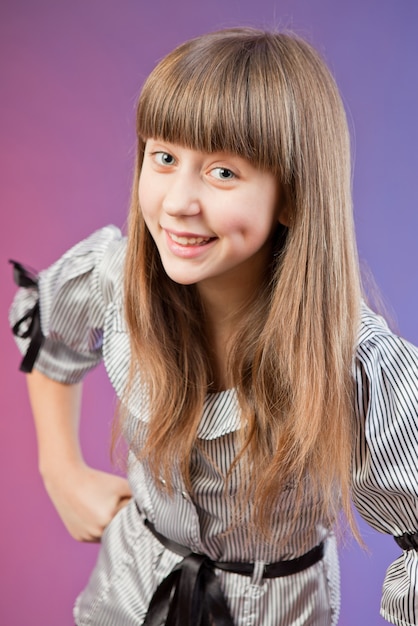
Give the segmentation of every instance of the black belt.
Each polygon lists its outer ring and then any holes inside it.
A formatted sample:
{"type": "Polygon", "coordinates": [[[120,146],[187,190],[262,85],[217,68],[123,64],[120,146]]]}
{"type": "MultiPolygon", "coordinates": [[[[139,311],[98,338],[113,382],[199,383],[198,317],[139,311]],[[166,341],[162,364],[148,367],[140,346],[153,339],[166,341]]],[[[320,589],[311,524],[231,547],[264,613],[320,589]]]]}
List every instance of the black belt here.
{"type": "Polygon", "coordinates": [[[406,533],[400,536],[394,536],[394,539],[399,546],[404,550],[408,551],[409,550],[418,550],[418,532],[412,534],[406,533]]]}
{"type": "MultiPolygon", "coordinates": [[[[198,554],[160,534],[149,520],[144,520],[145,525],[165,548],[183,557],[183,559],[158,586],[151,600],[143,626],[233,626],[233,621],[217,576],[214,572],[214,568],[251,577],[254,570],[254,563],[228,562],[215,562],[204,555],[198,554]]],[[[294,559],[264,565],[263,578],[273,578],[286,576],[303,571],[323,558],[324,546],[323,542],[306,553],[294,559]]]]}

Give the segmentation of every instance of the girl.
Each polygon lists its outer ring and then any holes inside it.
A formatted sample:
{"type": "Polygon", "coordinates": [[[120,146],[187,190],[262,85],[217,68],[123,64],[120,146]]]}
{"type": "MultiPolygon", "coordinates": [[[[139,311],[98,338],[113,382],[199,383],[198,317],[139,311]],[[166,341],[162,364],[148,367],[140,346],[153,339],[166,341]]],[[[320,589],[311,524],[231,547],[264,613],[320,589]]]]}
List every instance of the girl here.
{"type": "Polygon", "coordinates": [[[102,540],[99,558],[89,583],[77,600],[74,613],[77,624],[116,625],[336,625],[339,608],[339,574],[333,527],[341,506],[356,533],[350,507],[351,489],[359,511],[377,529],[395,535],[404,552],[388,571],[383,591],[382,616],[396,624],[416,624],[418,615],[417,582],[418,487],[416,477],[418,351],[391,333],[383,321],[362,304],[351,209],[349,139],[344,111],[333,78],[311,46],[293,36],[246,29],[230,29],[196,38],[173,51],[153,71],[142,90],[137,113],[138,150],[127,241],[115,227],[104,228],[73,248],[37,279],[15,264],[20,289],[11,316],[21,350],[27,353],[21,368],[32,373],[27,377],[39,440],[40,468],[50,495],[71,535],[82,540],[102,540]],[[90,469],[83,461],[77,437],[81,378],[102,359],[120,400],[121,429],[129,444],[128,481],[90,469]]]}

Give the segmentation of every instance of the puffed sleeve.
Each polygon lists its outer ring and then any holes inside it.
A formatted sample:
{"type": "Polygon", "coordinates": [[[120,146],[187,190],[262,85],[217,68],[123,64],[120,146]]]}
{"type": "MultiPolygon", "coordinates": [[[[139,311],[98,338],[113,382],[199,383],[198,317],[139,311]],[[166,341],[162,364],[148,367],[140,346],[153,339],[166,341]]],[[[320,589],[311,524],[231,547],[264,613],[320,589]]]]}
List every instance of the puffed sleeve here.
{"type": "Polygon", "coordinates": [[[402,554],[387,570],[382,592],[381,615],[391,623],[404,626],[418,624],[418,349],[406,341],[393,334],[382,319],[365,308],[362,318],[362,325],[355,367],[356,391],[356,443],[353,466],[353,499],[357,509],[364,519],[377,530],[394,536],[403,549],[402,554]]]}
{"type": "Polygon", "coordinates": [[[34,367],[52,379],[65,383],[75,383],[80,381],[84,375],[102,360],[103,327],[106,310],[115,288],[120,290],[122,265],[120,259],[124,242],[120,230],[113,226],[108,226],[97,231],[64,254],[58,261],[35,277],[20,281],[27,286],[18,290],[10,310],[10,320],[20,351],[24,354],[29,350],[32,338],[28,328],[34,325],[33,315],[39,315],[41,346],[36,358],[34,367]]]}

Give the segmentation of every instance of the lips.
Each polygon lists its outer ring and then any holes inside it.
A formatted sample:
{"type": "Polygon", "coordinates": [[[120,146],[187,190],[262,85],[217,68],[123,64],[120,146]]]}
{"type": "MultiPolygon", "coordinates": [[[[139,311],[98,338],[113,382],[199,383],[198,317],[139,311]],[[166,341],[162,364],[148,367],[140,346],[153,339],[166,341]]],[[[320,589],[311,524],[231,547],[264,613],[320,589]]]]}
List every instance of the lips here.
{"type": "Polygon", "coordinates": [[[213,237],[205,237],[197,235],[181,235],[173,233],[174,232],[167,231],[168,237],[175,243],[184,246],[197,246],[204,245],[208,243],[214,239],[213,237]]]}
{"type": "Polygon", "coordinates": [[[196,260],[206,257],[206,255],[216,243],[218,239],[217,237],[208,237],[197,233],[183,232],[175,232],[164,229],[166,246],[170,253],[176,257],[182,259],[196,260]]]}

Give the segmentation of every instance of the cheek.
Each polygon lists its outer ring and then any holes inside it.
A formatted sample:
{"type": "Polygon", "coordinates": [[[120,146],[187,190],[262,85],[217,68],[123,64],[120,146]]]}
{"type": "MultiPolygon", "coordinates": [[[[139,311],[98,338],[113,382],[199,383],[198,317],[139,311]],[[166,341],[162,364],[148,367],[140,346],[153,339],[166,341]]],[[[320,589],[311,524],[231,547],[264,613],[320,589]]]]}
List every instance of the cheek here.
{"type": "Polygon", "coordinates": [[[232,234],[235,232],[239,232],[247,230],[248,226],[247,221],[243,213],[239,214],[235,214],[230,211],[226,211],[219,215],[217,222],[218,222],[218,229],[220,233],[225,234],[232,234]]]}
{"type": "Polygon", "coordinates": [[[232,195],[227,197],[227,202],[215,203],[212,206],[212,213],[211,220],[216,228],[217,234],[230,236],[237,235],[241,235],[249,236],[252,232],[261,228],[260,220],[258,218],[260,213],[259,208],[260,205],[256,197],[252,194],[240,194],[233,197],[232,195]]]}
{"type": "Polygon", "coordinates": [[[150,185],[148,185],[144,179],[140,178],[138,188],[138,196],[139,206],[142,214],[146,223],[152,217],[153,213],[153,208],[155,204],[154,194],[152,193],[152,189],[150,185]]]}
{"type": "Polygon", "coordinates": [[[277,223],[277,212],[274,205],[270,203],[266,205],[254,198],[253,203],[241,203],[238,211],[224,211],[219,218],[219,223],[220,229],[225,234],[241,236],[247,240],[253,240],[257,242],[264,238],[268,237],[276,227],[277,223]]]}
{"type": "Polygon", "coordinates": [[[143,171],[141,171],[138,184],[138,196],[140,204],[145,200],[148,194],[147,193],[147,187],[148,187],[146,178],[143,174],[143,171]]]}
{"type": "Polygon", "coordinates": [[[244,216],[237,217],[224,220],[222,232],[218,229],[218,234],[225,237],[230,241],[235,252],[247,255],[255,252],[261,248],[269,238],[272,232],[272,228],[270,222],[266,222],[255,213],[251,213],[244,216]]]}

